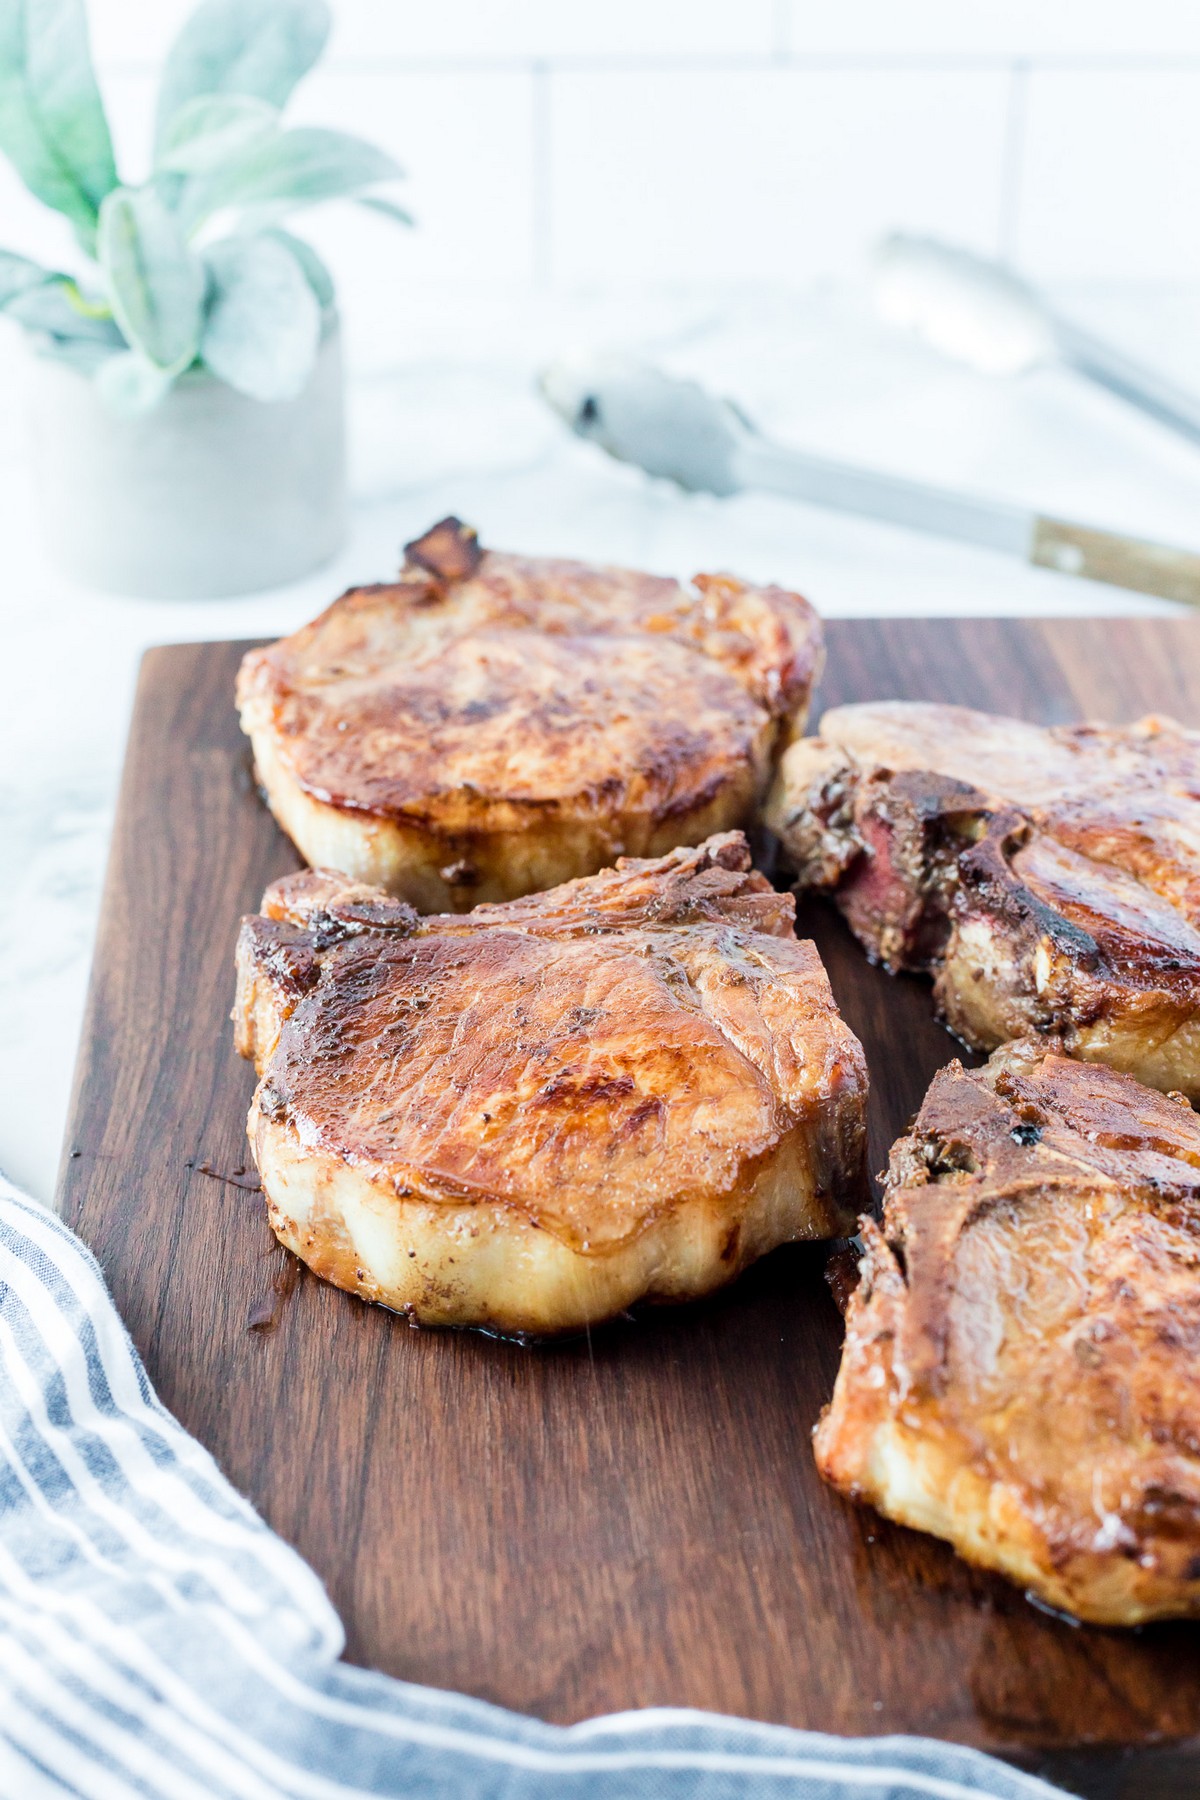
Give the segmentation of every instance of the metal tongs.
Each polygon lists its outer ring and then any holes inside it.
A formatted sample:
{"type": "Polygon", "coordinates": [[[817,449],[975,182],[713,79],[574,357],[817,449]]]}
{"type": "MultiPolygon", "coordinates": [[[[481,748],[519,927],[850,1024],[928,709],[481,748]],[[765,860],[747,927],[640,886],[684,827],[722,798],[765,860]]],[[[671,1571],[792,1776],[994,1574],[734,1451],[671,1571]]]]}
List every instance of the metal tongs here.
{"type": "Polygon", "coordinates": [[[709,393],[698,384],[625,359],[605,358],[582,363],[557,363],[544,372],[541,384],[546,399],[577,434],[598,444],[611,455],[688,489],[726,496],[751,488],[772,492],[826,508],[856,514],[1009,554],[1033,565],[1200,607],[1200,554],[1036,513],[1013,505],[935,487],[791,449],[761,435],[736,405],[709,393]]]}

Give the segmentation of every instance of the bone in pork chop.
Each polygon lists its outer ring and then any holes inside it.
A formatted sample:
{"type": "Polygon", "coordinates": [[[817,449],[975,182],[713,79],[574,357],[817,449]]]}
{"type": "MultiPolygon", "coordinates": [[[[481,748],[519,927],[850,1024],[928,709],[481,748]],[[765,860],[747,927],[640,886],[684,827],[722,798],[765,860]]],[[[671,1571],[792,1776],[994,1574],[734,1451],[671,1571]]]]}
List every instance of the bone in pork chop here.
{"type": "Polygon", "coordinates": [[[260,915],[244,920],[238,951],[237,1047],[261,1072],[248,1129],[275,1234],[322,1277],[422,1321],[538,1335],[583,1328],[644,1299],[684,1300],[724,1285],[751,1261],[783,1242],[844,1234],[863,1198],[866,1074],[861,1046],[839,1017],[815,946],[794,937],[794,902],[752,871],[744,838],[729,833],[651,861],[624,860],[615,868],[529,898],[426,919],[401,902],[328,871],[310,871],[272,884],[260,915]]]}
{"type": "Polygon", "coordinates": [[[1106,1062],[1158,1088],[1200,1097],[1200,735],[1156,717],[1123,728],[1080,726],[1046,729],[957,707],[896,702],[841,707],[824,714],[819,735],[799,741],[784,755],[766,815],[796,869],[800,888],[829,890],[867,951],[891,970],[930,970],[945,1021],[967,1044],[983,1050],[1029,1034],[1051,1034],[1077,1058],[1106,1062]]]}
{"type": "Polygon", "coordinates": [[[396,582],[352,590],[294,635],[246,656],[237,682],[241,717],[270,808],[307,861],[383,887],[424,911],[455,910],[515,897],[601,870],[621,855],[652,856],[755,821],[780,751],[802,727],[823,654],[820,621],[803,598],[779,588],[751,586],[729,575],[698,575],[692,585],[631,571],[481,550],[472,532],[448,519],[413,544],[396,582]]]}
{"type": "Polygon", "coordinates": [[[968,1560],[999,1571],[1049,1604],[1091,1621],[1119,1625],[1200,1612],[1200,1391],[1195,1374],[1200,1345],[1200,1121],[1186,1101],[1147,1089],[1127,1076],[1024,1043],[1000,1049],[983,1069],[967,1072],[956,1062],[936,1076],[912,1128],[892,1150],[882,1226],[864,1220],[861,1281],[849,1304],[845,1345],[834,1394],[814,1436],[819,1469],[845,1495],[949,1541],[968,1560]]]}

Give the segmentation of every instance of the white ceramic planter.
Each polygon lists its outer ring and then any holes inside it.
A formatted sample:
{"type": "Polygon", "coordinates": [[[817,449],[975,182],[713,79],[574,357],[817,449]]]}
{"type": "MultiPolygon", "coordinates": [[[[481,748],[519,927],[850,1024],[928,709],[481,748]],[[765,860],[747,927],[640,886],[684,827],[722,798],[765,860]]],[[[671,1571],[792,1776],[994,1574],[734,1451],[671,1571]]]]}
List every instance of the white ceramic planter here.
{"type": "Polygon", "coordinates": [[[230,596],[295,580],[332,557],[346,535],[344,395],[339,331],[335,325],[325,334],[312,378],[298,399],[269,404],[251,400],[201,372],[183,375],[153,412],[133,419],[113,413],[86,375],[51,357],[34,357],[29,386],[35,476],[47,552],[67,574],[88,585],[136,596],[178,599],[230,596]]]}

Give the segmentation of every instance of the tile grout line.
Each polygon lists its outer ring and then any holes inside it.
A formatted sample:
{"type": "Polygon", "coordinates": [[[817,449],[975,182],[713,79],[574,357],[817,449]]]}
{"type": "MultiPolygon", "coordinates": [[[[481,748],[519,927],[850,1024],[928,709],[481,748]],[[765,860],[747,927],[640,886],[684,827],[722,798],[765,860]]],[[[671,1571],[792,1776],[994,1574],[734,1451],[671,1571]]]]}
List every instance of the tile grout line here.
{"type": "Polygon", "coordinates": [[[1020,214],[1024,181],[1030,65],[1023,59],[1012,64],[1008,102],[1006,111],[998,241],[998,254],[1001,263],[1013,265],[1017,262],[1020,232],[1020,214]]]}
{"type": "Polygon", "coordinates": [[[790,0],[772,0],[771,25],[771,53],[773,61],[784,61],[788,58],[791,48],[791,31],[790,0]]]}
{"type": "Polygon", "coordinates": [[[551,287],[553,278],[552,197],[552,169],[553,141],[551,71],[545,61],[532,64],[531,130],[533,179],[532,184],[532,280],[535,289],[545,291],[551,287]]]}
{"type": "MultiPolygon", "coordinates": [[[[1016,67],[1053,73],[1098,74],[1167,74],[1200,71],[1200,52],[1140,56],[1072,53],[1018,55],[1011,52],[855,51],[799,52],[789,47],[790,27],[786,20],[773,29],[771,47],[764,52],[634,53],[515,55],[488,53],[407,55],[388,51],[375,56],[332,54],[322,65],[321,73],[368,77],[401,74],[417,75],[559,73],[607,75],[642,74],[658,75],[765,71],[779,67],[810,73],[1006,72],[1016,67]]],[[[159,73],[159,61],[129,55],[96,59],[101,77],[151,76],[159,73]]]]}

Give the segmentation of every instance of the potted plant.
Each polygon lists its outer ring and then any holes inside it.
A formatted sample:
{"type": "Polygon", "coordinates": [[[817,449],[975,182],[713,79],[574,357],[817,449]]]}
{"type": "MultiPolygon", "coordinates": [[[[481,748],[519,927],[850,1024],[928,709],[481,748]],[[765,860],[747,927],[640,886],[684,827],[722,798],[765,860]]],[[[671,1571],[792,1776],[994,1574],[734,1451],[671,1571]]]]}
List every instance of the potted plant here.
{"type": "Polygon", "coordinates": [[[345,532],[343,384],[333,281],[314,249],[284,224],[296,211],[342,196],[410,222],[381,188],[401,174],[386,152],[342,131],[284,126],[282,111],[293,89],[322,53],[331,23],[324,0],[203,0],[168,54],[159,92],[152,173],[141,185],[122,185],[91,60],[82,0],[0,0],[0,145],[33,195],[68,219],[82,257],[78,270],[43,268],[13,251],[0,251],[0,309],[30,333],[34,465],[49,550],[68,573],[94,585],[138,595],[185,597],[231,594],[295,579],[336,552],[345,532]]]}

